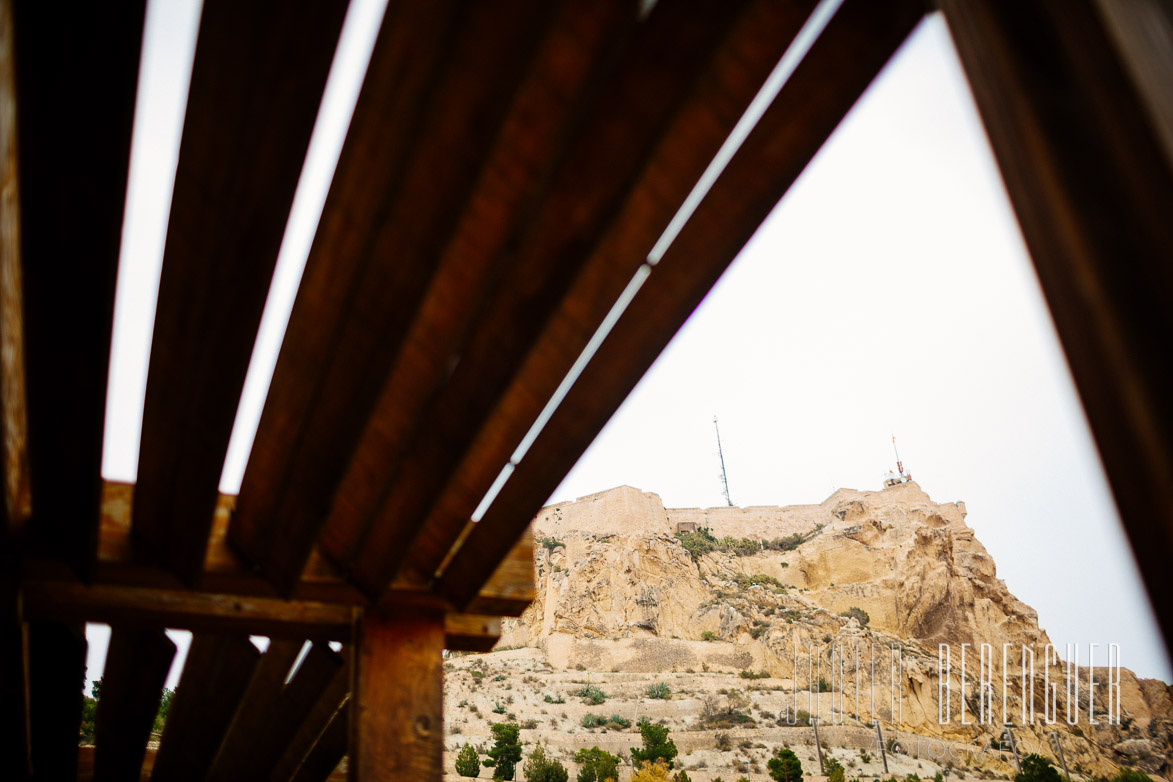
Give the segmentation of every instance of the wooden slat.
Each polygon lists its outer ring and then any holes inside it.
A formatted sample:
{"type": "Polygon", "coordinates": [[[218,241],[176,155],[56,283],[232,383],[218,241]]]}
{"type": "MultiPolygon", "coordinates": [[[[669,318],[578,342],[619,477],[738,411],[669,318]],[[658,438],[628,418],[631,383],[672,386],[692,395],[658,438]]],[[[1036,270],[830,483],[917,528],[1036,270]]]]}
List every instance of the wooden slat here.
{"type": "Polygon", "coordinates": [[[252,677],[261,655],[245,634],[196,633],[192,639],[183,673],[172,701],[151,778],[156,782],[169,782],[173,780],[203,780],[212,763],[237,707],[252,677]]]}
{"type": "MultiPolygon", "coordinates": [[[[270,583],[247,566],[226,544],[224,538],[235,496],[221,495],[208,549],[202,589],[197,592],[183,587],[174,575],[158,567],[134,560],[130,529],[130,508],[134,485],[109,482],[104,486],[98,570],[92,591],[80,588],[67,570],[57,562],[33,559],[24,561],[21,574],[39,606],[60,598],[70,603],[75,595],[84,604],[132,604],[144,602],[154,611],[214,616],[217,612],[244,617],[270,603],[245,603],[242,612],[234,607],[233,597],[276,599],[277,593],[270,583]],[[146,589],[160,589],[156,597],[140,593],[146,589]],[[119,592],[111,586],[140,591],[119,592]],[[183,608],[188,598],[195,601],[183,608]],[[62,583],[70,585],[62,592],[62,583]]],[[[513,548],[485,590],[486,607],[473,613],[519,616],[534,598],[534,580],[532,566],[532,538],[527,535],[513,548]]],[[[312,604],[362,605],[367,599],[343,580],[336,569],[314,553],[292,598],[305,606],[285,609],[275,602],[276,617],[293,618],[318,611],[312,604]]],[[[397,582],[386,598],[393,603],[435,601],[434,597],[417,585],[397,582]]]]}
{"type": "Polygon", "coordinates": [[[292,778],[292,782],[325,782],[338,766],[347,751],[350,727],[349,722],[350,707],[348,702],[334,714],[329,723],[301,764],[296,773],[292,778]]]}
{"type": "Polygon", "coordinates": [[[207,779],[211,780],[224,779],[223,769],[238,763],[238,758],[248,754],[253,741],[265,732],[275,704],[285,686],[286,680],[305,642],[300,640],[272,639],[257,667],[226,734],[207,779]]]}
{"type": "Polygon", "coordinates": [[[77,777],[77,753],[85,672],[87,646],[83,625],[33,622],[29,624],[29,694],[31,755],[34,780],[71,780],[77,777]]]}
{"type": "Polygon", "coordinates": [[[227,447],[275,263],[346,8],[345,0],[314,1],[292,14],[282,0],[241,3],[234,0],[207,0],[203,7],[168,226],[145,398],[134,512],[135,533],[188,584],[196,583],[202,565],[227,447]]]}
{"type": "Polygon", "coordinates": [[[770,0],[750,3],[725,37],[685,103],[681,106],[613,221],[528,354],[430,510],[422,534],[416,540],[407,558],[407,571],[428,580],[438,571],[454,540],[543,407],[649,252],[771,71],[788,43],[814,6],[813,0],[780,3],[770,0]]]}
{"type": "Polygon", "coordinates": [[[392,4],[385,19],[326,202],[247,467],[229,538],[285,592],[293,589],[354,448],[435,267],[435,259],[476,178],[483,159],[552,4],[538,0],[510,0],[506,3],[466,4],[419,0],[392,4]]]}
{"type": "Polygon", "coordinates": [[[485,652],[489,651],[499,642],[501,631],[501,618],[497,616],[488,616],[468,614],[448,614],[445,618],[445,648],[451,650],[485,652]]]}
{"type": "MultiPolygon", "coordinates": [[[[345,642],[349,640],[356,607],[349,605],[213,594],[188,591],[101,585],[83,585],[66,581],[32,581],[25,585],[24,611],[29,619],[49,622],[98,622],[150,629],[162,626],[201,632],[235,632],[267,635],[276,639],[299,640],[311,637],[345,642]]],[[[489,592],[473,604],[474,614],[449,614],[447,648],[464,651],[484,651],[484,646],[494,644],[500,632],[499,616],[520,614],[526,604],[512,595],[496,596],[489,592]]],[[[388,602],[387,606],[416,605],[444,611],[447,607],[429,593],[413,593],[410,599],[388,602]]]]}
{"type": "MultiPolygon", "coordinates": [[[[612,80],[598,91],[603,98],[584,118],[561,167],[537,207],[536,215],[516,239],[518,250],[446,385],[418,419],[412,441],[366,534],[355,550],[354,581],[367,593],[378,597],[398,571],[407,547],[421,529],[429,509],[459,465],[461,457],[493,411],[493,407],[625,199],[630,188],[744,3],[715,0],[708,2],[658,4],[640,27],[625,56],[617,61],[612,80]]],[[[441,538],[440,560],[468,520],[463,517],[444,530],[434,526],[425,533],[441,538]]]]}
{"type": "Polygon", "coordinates": [[[0,501],[0,541],[18,531],[27,519],[29,499],[27,459],[27,413],[25,399],[24,343],[20,241],[19,177],[14,43],[11,0],[3,0],[0,4],[0,473],[3,479],[0,501]]]}
{"type": "Polygon", "coordinates": [[[33,528],[42,547],[63,558],[82,578],[91,575],[97,539],[101,457],[115,284],[128,171],[131,130],[146,0],[131,0],[123,3],[80,5],[66,13],[40,2],[14,3],[17,64],[21,240],[28,442],[33,528]]]}
{"type": "Polygon", "coordinates": [[[517,610],[518,606],[527,607],[534,599],[534,565],[532,528],[527,528],[517,543],[498,566],[477,596],[467,607],[468,613],[509,617],[522,615],[517,610]]]}
{"type": "Polygon", "coordinates": [[[345,659],[332,651],[326,642],[315,642],[301,663],[293,677],[278,693],[269,705],[262,730],[252,735],[247,743],[235,742],[223,747],[209,776],[211,780],[247,780],[267,777],[317,702],[336,679],[344,682],[334,705],[335,710],[346,691],[345,659]]]}
{"type": "Polygon", "coordinates": [[[162,692],[176,649],[175,645],[162,630],[144,630],[113,626],[102,676],[102,688],[96,716],[95,731],[94,779],[98,782],[116,782],[139,778],[162,692]]]}
{"type": "Polygon", "coordinates": [[[632,302],[484,516],[445,569],[436,591],[459,606],[467,605],[484,584],[518,532],[524,528],[661,351],[922,15],[923,7],[917,2],[886,3],[882,6],[863,0],[847,0],[722,174],[632,302]]]}
{"type": "Polygon", "coordinates": [[[349,637],[353,607],[347,604],[325,603],[236,595],[211,594],[203,592],[94,584],[89,586],[70,581],[32,581],[25,584],[25,609],[29,616],[95,622],[118,623],[139,627],[166,627],[204,631],[236,632],[302,639],[312,636],[343,640],[349,637]]]}
{"type": "MultiPolygon", "coordinates": [[[[1173,464],[1173,368],[1168,357],[1173,331],[1168,301],[1173,297],[1173,219],[1173,165],[1162,142],[1170,137],[1167,84],[1160,102],[1152,102],[1151,82],[1129,76],[1173,73],[1169,48],[1149,48],[1127,34],[1130,15],[1154,11],[1150,3],[1120,3],[1111,16],[1119,34],[1111,36],[1098,3],[1031,0],[1013,4],[950,1],[941,3],[957,46],[1091,425],[1118,507],[1167,644],[1173,644],[1173,602],[1159,596],[1173,594],[1173,464]]],[[[1157,17],[1130,20],[1157,36],[1173,28],[1173,16],[1166,3],[1157,17]]]]}
{"type": "Polygon", "coordinates": [[[377,782],[408,779],[439,779],[442,773],[443,733],[442,717],[443,685],[442,651],[444,640],[442,615],[427,612],[389,611],[384,613],[369,612],[356,624],[350,718],[351,731],[349,757],[351,779],[360,782],[377,782]]]}
{"type": "MultiPolygon", "coordinates": [[[[269,773],[270,780],[280,780],[284,782],[291,779],[296,773],[345,704],[350,688],[350,673],[348,668],[343,668],[336,673],[331,681],[301,720],[296,732],[282,749],[280,756],[269,773]]],[[[345,738],[340,742],[345,749],[345,738]]]]}
{"type": "Polygon", "coordinates": [[[638,19],[636,3],[629,0],[608,0],[587,5],[562,3],[509,108],[507,116],[451,237],[446,239],[432,281],[376,405],[371,422],[364,431],[334,501],[319,542],[325,554],[341,565],[349,565],[370,517],[377,509],[388,481],[418,423],[418,416],[451,372],[453,356],[460,356],[483,309],[481,302],[497,285],[514,252],[511,247],[563,157],[587,98],[602,91],[601,78],[611,75],[614,64],[611,50],[628,41],[638,19]]]}

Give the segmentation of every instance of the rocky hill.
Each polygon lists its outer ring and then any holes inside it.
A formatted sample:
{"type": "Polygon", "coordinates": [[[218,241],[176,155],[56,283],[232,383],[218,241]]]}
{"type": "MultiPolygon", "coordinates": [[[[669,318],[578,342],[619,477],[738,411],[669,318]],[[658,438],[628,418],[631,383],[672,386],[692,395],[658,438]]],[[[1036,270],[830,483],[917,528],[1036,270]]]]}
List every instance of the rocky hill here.
{"type": "Polygon", "coordinates": [[[1058,760],[1056,741],[1073,776],[1112,775],[1122,764],[1161,774],[1170,770],[1173,702],[1168,685],[1121,670],[1115,688],[1101,658],[1093,675],[1098,688],[1088,701],[1089,669],[1076,669],[1081,688],[1067,697],[1060,664],[1042,665],[1049,641],[1032,609],[1014,597],[997,577],[994,561],[966,524],[964,503],[935,503],[913,482],[874,492],[839,490],[818,506],[666,509],[657,495],[623,487],[545,508],[535,518],[537,598],[525,615],[508,623],[497,653],[449,662],[449,749],[487,732],[495,712],[513,715],[556,754],[595,744],[637,745],[631,722],[640,715],[663,721],[680,734],[682,762],[696,782],[720,775],[766,780],[763,760],[782,742],[808,753],[818,775],[811,722],[814,715],[830,752],[848,751],[848,776],[885,776],[877,758],[876,720],[898,754],[884,753],[891,767],[926,776],[950,768],[954,776],[1010,777],[1013,764],[999,722],[1003,701],[1019,745],[1058,760]],[[610,705],[581,705],[570,693],[587,680],[612,693],[610,705]],[[951,652],[949,714],[942,712],[942,644],[951,652]],[[1058,683],[1050,704],[1060,710],[1058,720],[1047,725],[1044,672],[1058,683]],[[1024,647],[1036,655],[1036,676],[1024,685],[1019,655],[1024,647]],[[989,644],[989,687],[978,687],[980,645],[989,644]],[[1107,723],[1108,691],[1119,700],[1121,724],[1107,723]],[[959,653],[966,643],[968,690],[961,692],[959,653]],[[984,694],[992,711],[988,724],[977,724],[984,694]],[[673,693],[667,701],[648,695],[653,683],[673,693]],[[1075,725],[1064,720],[1069,705],[1076,713],[1075,725]],[[1004,643],[1012,665],[1000,667],[1004,643]],[[501,669],[487,680],[483,673],[494,664],[501,669]]]}

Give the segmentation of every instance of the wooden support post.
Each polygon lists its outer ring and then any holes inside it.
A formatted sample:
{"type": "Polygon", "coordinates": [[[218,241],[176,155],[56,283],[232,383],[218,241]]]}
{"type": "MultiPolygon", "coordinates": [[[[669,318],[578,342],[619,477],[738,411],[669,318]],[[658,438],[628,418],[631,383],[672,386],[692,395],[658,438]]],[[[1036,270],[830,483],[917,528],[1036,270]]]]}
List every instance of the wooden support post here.
{"type": "Polygon", "coordinates": [[[368,612],[358,617],[355,624],[351,690],[350,779],[354,782],[379,782],[404,779],[427,780],[440,778],[442,773],[443,729],[442,723],[444,623],[444,613],[428,609],[401,608],[368,612]]]}

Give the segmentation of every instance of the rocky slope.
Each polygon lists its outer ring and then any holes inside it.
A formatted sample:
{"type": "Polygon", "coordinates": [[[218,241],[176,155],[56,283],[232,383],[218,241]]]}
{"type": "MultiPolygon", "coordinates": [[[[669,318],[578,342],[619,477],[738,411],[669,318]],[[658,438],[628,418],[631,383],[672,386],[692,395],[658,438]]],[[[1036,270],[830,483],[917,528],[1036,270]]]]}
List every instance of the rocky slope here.
{"type": "MultiPolygon", "coordinates": [[[[889,731],[944,741],[998,746],[999,725],[962,724],[958,672],[961,644],[969,644],[967,705],[971,724],[980,706],[976,662],[981,644],[988,644],[1000,662],[1002,644],[1035,651],[1039,678],[1027,700],[1040,714],[1023,726],[1021,672],[1012,664],[1006,683],[1007,710],[1016,726],[1015,739],[1055,756],[1047,741],[1056,733],[1072,773],[1111,774],[1120,762],[1157,773],[1170,770],[1173,703],[1168,685],[1120,672],[1121,725],[1106,724],[1104,669],[1096,668],[1095,723],[1088,721],[1087,669],[1081,669],[1078,724],[1045,724],[1042,657],[1049,641],[1032,609],[1015,598],[997,576],[994,561],[967,525],[963,503],[935,503],[913,482],[874,492],[840,490],[818,505],[788,507],[665,509],[657,496],[627,486],[543,509],[535,520],[537,599],[523,617],[507,624],[500,648],[525,648],[550,671],[591,671],[603,685],[630,675],[690,674],[729,678],[761,688],[746,676],[770,677],[770,708],[792,721],[800,709],[816,714],[825,726],[870,726],[875,718],[889,731]],[[939,650],[941,644],[949,645],[953,667],[950,719],[941,724],[939,650]]],[[[1002,776],[1009,773],[1008,759],[985,753],[979,758],[936,758],[941,763],[1002,776]]],[[[997,665],[992,677],[992,706],[1002,708],[1003,677],[997,665]]],[[[1068,705],[1060,682],[1056,706],[1068,705]]],[[[796,730],[781,720],[774,729],[796,730]]]]}

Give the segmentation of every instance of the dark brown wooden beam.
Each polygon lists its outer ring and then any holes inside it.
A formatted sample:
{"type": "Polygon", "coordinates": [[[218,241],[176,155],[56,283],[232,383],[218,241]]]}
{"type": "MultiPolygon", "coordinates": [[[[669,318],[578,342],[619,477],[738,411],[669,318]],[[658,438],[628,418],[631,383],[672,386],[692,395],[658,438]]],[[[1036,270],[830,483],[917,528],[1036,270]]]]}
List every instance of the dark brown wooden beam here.
{"type": "Polygon", "coordinates": [[[95,727],[94,780],[98,782],[115,782],[138,779],[141,773],[147,743],[153,728],[163,688],[177,648],[162,629],[144,630],[113,626],[103,671],[101,697],[98,704],[95,727]]]}
{"type": "Polygon", "coordinates": [[[144,407],[133,520],[137,537],[187,584],[193,585],[201,572],[227,447],[277,256],[348,2],[338,0],[310,3],[293,14],[281,0],[241,3],[230,0],[206,0],[203,7],[168,225],[144,407]]]}
{"type": "Polygon", "coordinates": [[[267,722],[271,717],[274,705],[282,692],[293,665],[305,644],[304,640],[276,639],[271,640],[256,669],[218,752],[216,759],[207,777],[208,780],[225,779],[224,770],[240,764],[240,758],[246,757],[254,740],[265,732],[267,722]]]}
{"type": "MultiPolygon", "coordinates": [[[[246,745],[234,743],[233,747],[225,746],[217,758],[210,780],[240,780],[269,778],[278,762],[321,697],[329,690],[333,693],[338,687],[331,688],[336,681],[341,683],[341,691],[337,692],[331,712],[337,709],[349,686],[349,676],[343,656],[332,651],[326,642],[314,642],[293,676],[270,703],[262,730],[252,735],[246,745]]],[[[325,726],[328,714],[318,729],[325,726]]]]}
{"type": "Polygon", "coordinates": [[[532,518],[670,340],[922,16],[924,6],[912,0],[879,4],[864,0],[847,0],[831,21],[648,278],[484,516],[444,570],[436,591],[457,605],[468,605],[492,573],[495,562],[532,518]]]}
{"type": "MultiPolygon", "coordinates": [[[[84,584],[59,581],[35,581],[25,584],[23,595],[24,614],[31,620],[49,622],[92,622],[122,625],[129,628],[150,629],[163,627],[201,632],[244,633],[289,640],[312,638],[349,642],[354,615],[362,610],[353,605],[203,593],[194,591],[84,584]]],[[[490,615],[448,613],[446,648],[463,651],[486,651],[495,644],[500,634],[500,608],[516,608],[518,601],[505,599],[497,601],[486,595],[485,600],[472,604],[477,610],[496,611],[490,615]]],[[[418,606],[444,612],[449,608],[429,593],[416,593],[409,598],[405,593],[398,602],[388,602],[388,606],[418,606]]]]}
{"type": "Polygon", "coordinates": [[[155,782],[178,780],[202,781],[209,770],[232,719],[258,664],[261,654],[245,634],[195,633],[193,637],[180,681],[172,700],[158,753],[155,757],[151,779],[155,782]]]}
{"type": "Polygon", "coordinates": [[[243,481],[229,539],[287,595],[295,586],[353,451],[436,266],[435,260],[480,171],[485,151],[495,137],[519,77],[544,28],[553,4],[539,0],[510,0],[504,3],[472,4],[417,0],[391,4],[384,20],[306,266],[243,481]]]}
{"type": "MultiPolygon", "coordinates": [[[[270,774],[271,779],[290,780],[314,749],[321,737],[344,707],[350,688],[350,673],[348,667],[343,667],[334,676],[308,711],[302,716],[296,731],[283,748],[270,774]]],[[[345,747],[345,739],[341,743],[345,747]]]]}
{"type": "Polygon", "coordinates": [[[657,4],[640,26],[592,102],[585,107],[573,141],[531,218],[514,239],[517,249],[448,380],[425,410],[421,410],[408,447],[369,529],[354,550],[354,581],[368,594],[378,597],[394,578],[413,539],[420,534],[435,538],[433,558],[438,566],[469,519],[451,518],[423,529],[429,511],[449,481],[465,478],[457,473],[461,458],[493,413],[494,406],[587,261],[601,236],[622,208],[632,186],[683,105],[745,2],[715,0],[682,4],[657,4]]]}
{"type": "Polygon", "coordinates": [[[630,0],[607,0],[591,4],[557,3],[552,23],[512,100],[505,119],[450,236],[444,238],[435,273],[336,494],[318,543],[326,556],[345,568],[350,566],[366,530],[420,425],[420,410],[424,410],[450,376],[455,358],[464,352],[486,307],[484,303],[501,281],[516,254],[514,246],[575,137],[586,104],[604,88],[603,79],[613,76],[615,53],[627,43],[638,22],[638,5],[630,0]]]}
{"type": "MultiPolygon", "coordinates": [[[[102,615],[112,611],[123,618],[133,618],[136,605],[146,606],[147,627],[161,617],[191,615],[209,620],[220,614],[246,623],[249,616],[265,616],[266,606],[283,604],[272,584],[249,568],[225,542],[225,532],[236,497],[221,495],[207,551],[201,590],[186,589],[172,572],[134,560],[130,526],[133,484],[107,482],[104,486],[99,551],[99,563],[92,590],[84,589],[59,562],[31,559],[24,561],[11,575],[24,581],[38,606],[77,602],[78,606],[98,606],[102,615]],[[234,604],[239,597],[249,598],[237,609],[234,604]],[[147,591],[153,589],[160,590],[156,596],[147,591]]],[[[497,569],[473,608],[473,613],[503,616],[519,616],[534,598],[533,553],[532,535],[525,533],[497,569]]],[[[288,610],[277,608],[272,614],[279,619],[319,614],[323,605],[348,607],[364,605],[367,599],[344,581],[335,568],[315,553],[308,562],[291,601],[296,605],[288,610]]],[[[418,586],[397,582],[385,597],[389,603],[437,603],[434,597],[418,586]]]]}
{"type": "Polygon", "coordinates": [[[77,759],[87,648],[83,625],[31,621],[29,625],[29,698],[31,759],[34,780],[71,780],[77,777],[77,759]]]}
{"type": "Polygon", "coordinates": [[[357,782],[377,782],[406,779],[438,779],[442,776],[443,732],[443,680],[442,651],[444,644],[443,616],[432,612],[396,610],[379,613],[368,613],[356,624],[350,716],[351,729],[349,759],[351,778],[357,782]]]}
{"type": "Polygon", "coordinates": [[[341,640],[348,640],[354,607],[350,605],[203,593],[195,591],[101,585],[86,585],[61,581],[27,582],[24,587],[25,610],[29,616],[126,625],[139,628],[166,627],[198,631],[231,632],[303,639],[313,637],[341,640]]]}
{"type": "MultiPolygon", "coordinates": [[[[749,3],[723,38],[625,197],[625,202],[598,241],[575,280],[527,354],[432,507],[408,555],[405,569],[421,579],[430,579],[437,572],[480,501],[594,333],[671,220],[762,85],[815,3],[759,1],[749,3]]],[[[691,50],[683,44],[681,55],[691,50]]]]}
{"type": "Polygon", "coordinates": [[[31,765],[29,739],[29,691],[28,642],[17,582],[18,571],[13,560],[13,550],[7,546],[0,554],[0,724],[12,727],[0,732],[0,778],[24,782],[31,775],[31,765]]]}
{"type": "Polygon", "coordinates": [[[31,0],[14,4],[20,179],[20,228],[29,463],[33,520],[29,530],[40,547],[65,560],[83,579],[92,575],[97,541],[102,443],[116,275],[128,174],[131,133],[141,47],[145,0],[71,7],[68,12],[31,0]]]}
{"type": "MultiPolygon", "coordinates": [[[[1129,74],[1126,57],[1168,76],[1173,70],[1168,51],[1147,51],[1125,36],[1113,39],[1098,4],[1089,0],[1026,0],[1016,3],[944,0],[940,3],[956,43],[1076,383],[1133,550],[1168,646],[1173,640],[1173,570],[1167,565],[1173,552],[1173,364],[1169,359],[1173,322],[1168,303],[1173,299],[1173,222],[1173,174],[1169,149],[1161,145],[1172,129],[1145,105],[1146,85],[1129,74]]],[[[1126,3],[1112,13],[1125,16],[1157,10],[1154,4],[1126,3]]],[[[1166,3],[1152,20],[1170,30],[1173,14],[1166,3]]]]}
{"type": "Polygon", "coordinates": [[[27,413],[25,397],[23,290],[21,266],[18,140],[12,0],[3,0],[0,4],[0,476],[4,480],[0,490],[0,541],[23,528],[29,512],[29,484],[27,458],[27,413]]]}
{"type": "Polygon", "coordinates": [[[323,782],[328,779],[338,766],[347,751],[350,730],[349,721],[350,706],[348,702],[333,715],[328,725],[320,735],[310,751],[303,760],[291,782],[323,782]]]}

